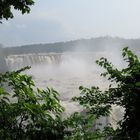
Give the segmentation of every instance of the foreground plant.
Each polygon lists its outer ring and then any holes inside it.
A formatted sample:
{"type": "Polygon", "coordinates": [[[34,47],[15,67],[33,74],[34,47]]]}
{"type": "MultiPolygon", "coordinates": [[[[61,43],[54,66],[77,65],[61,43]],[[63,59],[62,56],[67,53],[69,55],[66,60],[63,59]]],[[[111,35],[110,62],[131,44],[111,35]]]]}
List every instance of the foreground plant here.
{"type": "Polygon", "coordinates": [[[122,55],[124,59],[127,63],[128,64],[127,68],[124,68],[120,70],[116,68],[105,58],[101,58],[100,60],[96,61],[101,67],[105,68],[106,72],[101,74],[102,76],[107,77],[108,77],[108,79],[111,83],[109,86],[108,90],[104,91],[100,91],[99,87],[94,87],[90,88],[80,87],[81,92],[81,96],[79,97],[75,97],[74,100],[79,102],[82,106],[86,107],[89,112],[89,114],[92,114],[98,118],[102,116],[106,116],[110,115],[112,105],[116,105],[121,107],[124,108],[124,113],[123,118],[122,120],[118,122],[118,128],[115,130],[110,130],[114,133],[108,135],[112,136],[111,137],[111,139],[132,140],[136,140],[140,139],[139,134],[140,136],[140,82],[140,62],[138,57],[131,52],[128,48],[124,48],[123,51],[122,55]]]}
{"type": "Polygon", "coordinates": [[[58,95],[59,95],[54,89],[50,88],[46,88],[46,90],[43,90],[35,87],[35,85],[31,77],[20,73],[24,70],[30,68],[28,67],[25,68],[14,72],[9,72],[0,75],[0,139],[4,139],[8,140],[15,139],[24,139],[22,140],[29,139],[58,139],[58,140],[63,138],[63,130],[64,128],[61,122],[61,113],[63,112],[64,108],[60,105],[58,95]]]}
{"type": "Polygon", "coordinates": [[[16,71],[12,72],[8,72],[4,74],[0,74],[0,139],[13,140],[11,139],[28,140],[32,139],[53,140],[98,140],[103,139],[108,140],[139,140],[140,124],[140,114],[139,116],[140,108],[139,109],[140,101],[140,62],[138,57],[131,52],[128,48],[124,48],[122,54],[125,60],[128,64],[127,68],[124,68],[120,70],[116,69],[106,58],[102,58],[96,62],[98,64],[106,69],[106,72],[100,75],[107,77],[111,82],[107,91],[101,91],[98,87],[94,87],[90,88],[80,87],[81,93],[82,95],[79,97],[75,97],[74,100],[79,102],[82,106],[86,107],[86,115],[78,113],[74,113],[69,117],[62,121],[62,113],[64,109],[60,104],[59,98],[59,94],[53,89],[48,87],[44,90],[35,87],[32,77],[22,74],[22,70],[23,71],[29,68],[29,67],[16,71]],[[109,126],[106,127],[102,130],[94,128],[95,121],[102,116],[109,116],[111,111],[112,105],[116,105],[124,108],[124,115],[122,120],[118,121],[118,125],[117,129],[113,129],[113,127],[109,126]]]}
{"type": "Polygon", "coordinates": [[[69,118],[62,119],[62,115],[64,108],[60,105],[59,96],[58,92],[53,89],[48,87],[44,90],[36,88],[31,76],[21,73],[25,70],[31,67],[27,67],[20,70],[12,72],[7,72],[4,74],[0,74],[0,139],[11,140],[17,139],[22,140],[30,140],[34,139],[47,140],[86,140],[95,139],[100,136],[100,132],[96,130],[93,134],[92,127],[92,123],[95,119],[93,116],[89,115],[86,116],[79,113],[75,113],[68,117],[69,118]]]}

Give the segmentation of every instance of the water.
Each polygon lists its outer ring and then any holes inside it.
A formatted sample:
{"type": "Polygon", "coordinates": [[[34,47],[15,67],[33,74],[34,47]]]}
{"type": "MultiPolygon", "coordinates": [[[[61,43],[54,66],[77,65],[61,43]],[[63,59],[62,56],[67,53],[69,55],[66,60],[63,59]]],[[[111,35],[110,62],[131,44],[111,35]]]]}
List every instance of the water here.
{"type": "MultiPolygon", "coordinates": [[[[103,56],[110,58],[114,56],[113,53],[100,52],[100,53],[87,52],[83,53],[78,52],[76,52],[71,53],[51,53],[33,54],[13,55],[9,56],[6,58],[6,62],[10,70],[13,70],[22,68],[22,67],[27,65],[31,65],[33,67],[28,71],[26,72],[27,74],[32,75],[37,87],[44,88],[47,86],[52,87],[60,93],[60,97],[61,103],[66,109],[64,115],[67,116],[76,111],[82,111],[82,108],[76,103],[71,100],[72,97],[80,95],[79,86],[82,86],[80,85],[87,87],[95,86],[99,86],[102,90],[104,90],[108,87],[109,83],[105,78],[101,77],[100,76],[101,72],[103,71],[99,66],[95,64],[95,60],[103,56]]],[[[117,107],[114,107],[112,118],[110,122],[115,125],[116,120],[122,116],[114,110],[116,110],[119,112],[117,107]]],[[[108,121],[109,120],[105,118],[101,120],[107,123],[108,121]]],[[[117,59],[115,57],[114,61],[116,64],[117,59]]]]}

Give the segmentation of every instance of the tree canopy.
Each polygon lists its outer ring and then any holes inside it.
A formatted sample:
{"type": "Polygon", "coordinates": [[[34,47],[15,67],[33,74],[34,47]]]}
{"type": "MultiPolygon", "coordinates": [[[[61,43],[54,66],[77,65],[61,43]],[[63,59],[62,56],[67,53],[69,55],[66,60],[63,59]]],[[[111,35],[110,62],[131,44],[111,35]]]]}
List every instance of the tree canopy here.
{"type": "Polygon", "coordinates": [[[105,116],[110,115],[112,106],[113,105],[120,106],[118,107],[124,108],[124,113],[122,121],[118,121],[118,127],[113,134],[114,136],[113,140],[119,139],[124,140],[139,140],[140,138],[140,106],[140,62],[138,57],[131,51],[127,48],[124,48],[123,51],[122,55],[124,59],[128,64],[128,66],[127,67],[120,70],[114,67],[112,63],[110,63],[106,58],[102,58],[96,62],[96,63],[105,68],[106,72],[101,74],[101,75],[106,77],[107,76],[109,81],[111,81],[111,83],[109,86],[108,90],[102,91],[101,91],[99,87],[93,87],[89,88],[81,87],[80,88],[82,95],[83,96],[77,97],[73,99],[79,101],[80,104],[86,107],[89,112],[89,113],[95,115],[97,119],[98,118],[102,116],[105,116]]]}
{"type": "Polygon", "coordinates": [[[13,11],[13,9],[21,11],[22,14],[29,13],[30,11],[30,6],[34,4],[34,1],[32,0],[0,0],[0,23],[2,19],[4,19],[9,20],[7,19],[12,18],[14,17],[12,9],[13,11]]]}

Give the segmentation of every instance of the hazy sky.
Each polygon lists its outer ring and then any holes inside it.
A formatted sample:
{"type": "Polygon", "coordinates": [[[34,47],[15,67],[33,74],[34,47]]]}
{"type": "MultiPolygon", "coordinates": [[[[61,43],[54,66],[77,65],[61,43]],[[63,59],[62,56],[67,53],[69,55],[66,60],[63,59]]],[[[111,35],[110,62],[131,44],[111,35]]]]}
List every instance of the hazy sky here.
{"type": "Polygon", "coordinates": [[[6,46],[10,46],[28,44],[39,43],[43,43],[63,41],[72,40],[80,38],[88,38],[102,36],[110,35],[111,36],[115,36],[127,38],[140,38],[140,0],[35,0],[35,5],[31,9],[31,13],[27,15],[22,16],[19,12],[15,12],[15,18],[11,20],[2,22],[4,23],[0,25],[0,42],[6,46]]]}

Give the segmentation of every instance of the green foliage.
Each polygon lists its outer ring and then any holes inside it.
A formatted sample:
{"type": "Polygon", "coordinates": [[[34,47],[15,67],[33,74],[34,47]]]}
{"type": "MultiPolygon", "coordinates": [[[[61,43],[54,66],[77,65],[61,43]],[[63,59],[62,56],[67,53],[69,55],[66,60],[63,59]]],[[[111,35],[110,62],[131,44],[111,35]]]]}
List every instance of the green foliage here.
{"type": "Polygon", "coordinates": [[[27,13],[31,12],[30,11],[30,6],[34,4],[34,1],[32,0],[1,0],[0,3],[0,20],[4,19],[8,20],[9,18],[13,18],[14,16],[12,10],[13,9],[18,10],[22,12],[22,14],[27,13]]]}
{"type": "MultiPolygon", "coordinates": [[[[15,139],[44,139],[51,139],[53,140],[58,139],[58,140],[63,138],[63,130],[64,128],[62,124],[61,115],[64,109],[59,103],[58,94],[54,89],[47,88],[46,90],[38,89],[40,88],[35,88],[34,82],[32,81],[32,77],[22,74],[20,73],[25,69],[21,69],[21,70],[13,72],[9,72],[0,75],[0,130],[0,139],[4,139],[8,140],[15,139]]],[[[26,69],[29,67],[25,68],[26,69]]]]}
{"type": "Polygon", "coordinates": [[[25,67],[25,68],[12,72],[7,72],[4,74],[0,74],[0,139],[13,140],[13,139],[26,140],[36,139],[45,140],[89,140],[103,137],[99,130],[93,130],[93,122],[95,121],[95,117],[92,115],[82,115],[78,113],[74,113],[69,117],[63,120],[61,116],[64,110],[64,108],[60,105],[59,96],[58,92],[51,88],[46,87],[46,90],[36,88],[31,76],[28,76],[21,73],[25,70],[31,67],[25,67]]]}
{"type": "Polygon", "coordinates": [[[74,97],[73,100],[77,101],[86,108],[86,114],[74,113],[63,121],[61,116],[64,109],[60,104],[59,98],[59,94],[54,89],[46,87],[46,90],[36,88],[34,83],[31,77],[21,73],[23,71],[29,68],[29,67],[24,68],[20,70],[12,72],[7,72],[4,74],[0,74],[0,139],[4,139],[8,140],[15,139],[21,139],[19,140],[28,139],[63,140],[100,140],[104,139],[117,140],[136,140],[140,139],[139,135],[140,129],[140,110],[139,106],[140,96],[140,62],[138,57],[131,52],[128,48],[124,48],[122,54],[125,61],[127,62],[128,66],[120,70],[116,68],[105,58],[102,58],[96,62],[107,70],[100,75],[107,77],[111,82],[109,86],[108,90],[102,91],[97,87],[86,88],[82,86],[78,88],[81,90],[81,97],[74,97]],[[110,115],[112,105],[116,105],[124,108],[124,115],[122,120],[118,122],[118,126],[117,129],[113,129],[110,125],[106,126],[102,131],[94,127],[96,120],[102,116],[106,116],[110,115]]]}
{"type": "Polygon", "coordinates": [[[102,132],[101,134],[100,130],[94,128],[95,118],[93,115],[87,115],[89,114],[83,115],[76,112],[73,114],[68,118],[64,121],[65,127],[68,129],[65,129],[65,133],[68,135],[65,135],[65,140],[96,140],[100,138],[102,138],[102,132]]]}
{"type": "Polygon", "coordinates": [[[140,127],[140,97],[140,62],[137,56],[132,53],[128,48],[124,48],[123,51],[122,55],[124,59],[128,64],[128,66],[127,67],[120,70],[116,68],[105,58],[101,58],[101,59],[96,61],[101,67],[105,68],[106,72],[105,72],[100,75],[107,77],[108,77],[108,79],[111,83],[107,91],[100,91],[99,87],[92,87],[90,88],[80,87],[81,92],[81,96],[79,97],[75,97],[74,100],[79,102],[82,105],[86,107],[89,112],[89,114],[93,114],[98,118],[102,116],[105,116],[110,114],[112,105],[116,105],[124,108],[124,114],[123,119],[119,122],[118,123],[118,127],[114,133],[114,139],[118,139],[127,140],[125,139],[137,140],[139,139],[140,127]]]}

